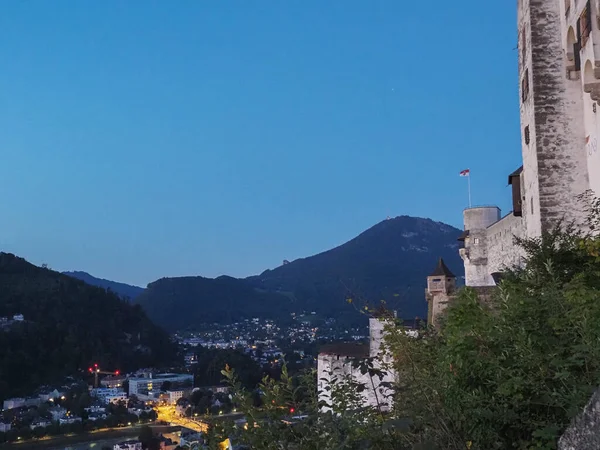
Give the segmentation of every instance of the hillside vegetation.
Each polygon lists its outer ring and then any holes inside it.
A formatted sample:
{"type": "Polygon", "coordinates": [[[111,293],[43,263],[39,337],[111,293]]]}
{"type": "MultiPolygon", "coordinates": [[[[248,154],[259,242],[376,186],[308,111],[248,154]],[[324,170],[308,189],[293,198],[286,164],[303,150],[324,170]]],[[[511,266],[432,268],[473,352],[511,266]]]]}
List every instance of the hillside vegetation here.
{"type": "Polygon", "coordinates": [[[86,272],[80,271],[72,271],[70,272],[62,272],[64,274],[83,281],[90,285],[100,287],[113,292],[120,296],[122,299],[129,300],[133,300],[145,290],[141,287],[99,278],[93,276],[86,272]]]}
{"type": "Polygon", "coordinates": [[[0,331],[0,398],[15,395],[23,395],[42,384],[60,381],[64,376],[75,374],[86,369],[93,361],[106,369],[126,371],[140,367],[168,365],[178,360],[176,348],[165,331],[151,322],[139,305],[130,305],[114,294],[59,273],[35,266],[12,254],[0,253],[0,317],[11,317],[16,314],[23,314],[25,321],[6,324],[0,331]]]}

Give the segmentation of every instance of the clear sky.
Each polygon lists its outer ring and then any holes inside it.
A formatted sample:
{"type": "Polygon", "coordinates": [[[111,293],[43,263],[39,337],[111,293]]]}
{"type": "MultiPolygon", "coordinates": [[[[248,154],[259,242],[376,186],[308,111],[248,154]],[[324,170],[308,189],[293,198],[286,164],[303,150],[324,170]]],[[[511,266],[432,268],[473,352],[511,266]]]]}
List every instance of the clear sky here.
{"type": "Polygon", "coordinates": [[[465,167],[472,170],[473,203],[499,205],[506,213],[511,206],[507,175],[520,165],[516,19],[516,1],[293,0],[133,1],[22,0],[0,2],[0,248],[57,270],[83,270],[100,277],[142,285],[167,275],[246,276],[339,245],[387,217],[405,214],[433,218],[462,228],[462,210],[467,204],[467,183],[457,175],[465,167]]]}

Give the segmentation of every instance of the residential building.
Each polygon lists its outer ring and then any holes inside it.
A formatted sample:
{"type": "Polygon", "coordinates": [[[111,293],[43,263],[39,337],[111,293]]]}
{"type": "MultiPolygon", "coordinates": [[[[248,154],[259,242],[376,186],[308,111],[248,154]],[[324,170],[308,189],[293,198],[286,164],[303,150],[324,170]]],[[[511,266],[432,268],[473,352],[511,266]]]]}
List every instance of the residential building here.
{"type": "Polygon", "coordinates": [[[181,390],[176,390],[178,391],[168,391],[166,392],[168,396],[168,402],[171,404],[175,404],[179,399],[183,398],[184,394],[185,393],[181,390]]]}
{"type": "Polygon", "coordinates": [[[39,399],[44,402],[50,401],[64,396],[64,392],[59,391],[56,389],[47,392],[43,392],[39,394],[39,399]]]}
{"type": "Polygon", "coordinates": [[[129,440],[114,445],[112,450],[142,450],[142,443],[136,440],[129,440]]]}
{"type": "Polygon", "coordinates": [[[58,421],[63,418],[67,416],[67,410],[64,408],[59,406],[55,406],[49,409],[49,414],[50,412],[53,421],[58,421]]]}
{"type": "Polygon", "coordinates": [[[26,402],[24,398],[13,398],[5,400],[4,400],[3,404],[3,408],[4,410],[8,410],[18,408],[24,406],[25,406],[25,402],[26,402]]]}
{"type": "Polygon", "coordinates": [[[9,423],[0,422],[0,432],[6,433],[7,432],[11,430],[11,424],[9,423]]]}
{"type": "Polygon", "coordinates": [[[51,425],[51,422],[43,419],[37,419],[31,423],[30,427],[32,430],[36,428],[45,428],[51,425]]]}
{"type": "Polygon", "coordinates": [[[59,419],[59,422],[61,425],[70,424],[83,421],[82,420],[82,418],[77,416],[74,416],[68,415],[64,417],[59,419]]]}
{"type": "Polygon", "coordinates": [[[585,205],[579,197],[588,191],[600,195],[600,153],[598,149],[598,138],[600,130],[600,112],[598,106],[600,95],[600,33],[598,18],[600,4],[599,0],[518,0],[518,51],[522,166],[508,176],[508,181],[512,188],[512,213],[502,216],[499,209],[492,206],[469,208],[464,211],[464,247],[461,252],[465,267],[465,281],[467,286],[494,286],[504,268],[522,264],[523,253],[514,243],[514,237],[537,237],[564,219],[585,230],[585,205]]]}
{"type": "Polygon", "coordinates": [[[91,391],[91,395],[99,400],[105,404],[113,403],[114,404],[120,401],[127,401],[127,394],[123,391],[117,388],[96,388],[91,391]]]}
{"type": "Polygon", "coordinates": [[[221,386],[215,385],[217,386],[208,386],[196,388],[193,390],[195,391],[197,390],[210,391],[214,393],[228,393],[229,391],[229,387],[227,386],[221,386]]]}
{"type": "Polygon", "coordinates": [[[106,408],[105,406],[95,405],[91,405],[90,407],[84,408],[85,411],[89,413],[104,413],[106,412],[106,408]]]}
{"type": "MultiPolygon", "coordinates": [[[[195,353],[191,352],[185,354],[184,358],[186,366],[190,366],[197,363],[197,357],[195,353]]],[[[195,345],[197,346],[198,344],[196,343],[195,345]]]]}

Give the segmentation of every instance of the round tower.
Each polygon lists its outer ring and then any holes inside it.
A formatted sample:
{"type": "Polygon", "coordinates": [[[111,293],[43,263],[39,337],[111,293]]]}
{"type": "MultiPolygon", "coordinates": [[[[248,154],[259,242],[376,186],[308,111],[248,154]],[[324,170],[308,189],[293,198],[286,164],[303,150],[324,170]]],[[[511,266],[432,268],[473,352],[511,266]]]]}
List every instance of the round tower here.
{"type": "Polygon", "coordinates": [[[460,255],[464,262],[465,274],[465,284],[468,286],[495,286],[494,280],[488,270],[488,243],[487,228],[501,219],[501,212],[499,208],[495,206],[466,208],[463,213],[464,223],[464,232],[461,240],[464,240],[464,247],[460,251],[460,255]]]}

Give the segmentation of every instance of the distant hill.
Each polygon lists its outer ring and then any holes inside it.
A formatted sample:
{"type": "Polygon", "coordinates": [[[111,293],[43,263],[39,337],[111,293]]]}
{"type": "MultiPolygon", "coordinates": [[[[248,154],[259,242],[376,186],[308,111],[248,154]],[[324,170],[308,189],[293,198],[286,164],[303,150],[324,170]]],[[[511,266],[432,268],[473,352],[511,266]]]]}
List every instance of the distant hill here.
{"type": "Polygon", "coordinates": [[[458,238],[461,231],[454,227],[427,219],[402,216],[379,223],[345,244],[320,254],[290,262],[256,276],[243,279],[224,277],[213,279],[200,277],[164,278],[150,284],[137,300],[144,308],[150,317],[166,326],[177,328],[193,327],[197,323],[232,321],[255,316],[272,317],[289,317],[290,312],[314,311],[322,315],[335,317],[348,323],[361,319],[355,307],[366,302],[374,305],[383,299],[404,318],[425,317],[426,309],[424,290],[427,275],[433,270],[439,257],[443,257],[449,267],[458,276],[463,276],[463,265],[458,253],[458,238]],[[347,302],[348,297],[353,299],[353,305],[347,302]]]}
{"type": "Polygon", "coordinates": [[[123,283],[97,278],[86,272],[78,271],[68,271],[62,273],[85,282],[90,285],[100,287],[104,289],[109,289],[124,299],[128,299],[133,300],[144,291],[144,288],[123,283]]]}
{"type": "Polygon", "coordinates": [[[22,314],[25,320],[2,324],[0,335],[0,399],[15,395],[24,395],[42,384],[60,381],[62,377],[84,371],[91,363],[96,362],[106,370],[126,371],[149,366],[163,367],[178,362],[177,350],[167,333],[150,321],[140,306],[128,304],[113,293],[51,270],[37,267],[12,254],[0,253],[0,317],[12,317],[17,314],[22,314]]]}

